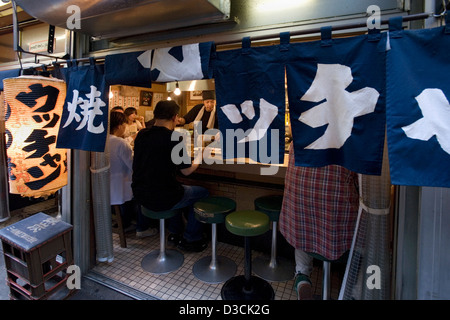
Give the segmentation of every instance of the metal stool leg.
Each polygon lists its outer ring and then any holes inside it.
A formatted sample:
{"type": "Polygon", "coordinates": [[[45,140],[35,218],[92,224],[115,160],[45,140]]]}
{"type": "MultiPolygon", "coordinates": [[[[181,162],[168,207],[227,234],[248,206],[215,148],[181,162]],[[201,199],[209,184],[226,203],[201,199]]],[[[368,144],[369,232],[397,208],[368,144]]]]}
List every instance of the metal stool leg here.
{"type": "Polygon", "coordinates": [[[245,262],[244,270],[245,284],[243,289],[245,294],[246,293],[250,293],[254,290],[253,289],[251,282],[252,264],[251,256],[250,241],[249,237],[245,237],[245,245],[244,243],[245,249],[245,262]]]}
{"type": "Polygon", "coordinates": [[[270,268],[275,268],[277,265],[277,261],[276,257],[277,253],[277,222],[273,222],[272,233],[271,252],[271,257],[269,265],[270,268]]]}
{"type": "Polygon", "coordinates": [[[154,250],[144,257],[141,263],[141,267],[146,271],[156,274],[163,274],[171,272],[176,270],[181,267],[184,261],[184,255],[180,252],[176,250],[166,250],[165,245],[165,219],[160,219],[160,250],[154,250]]]}
{"type": "Polygon", "coordinates": [[[221,256],[217,256],[216,248],[217,240],[217,228],[216,223],[212,223],[212,238],[211,242],[212,246],[212,251],[211,256],[207,256],[200,259],[194,264],[193,269],[193,273],[195,277],[207,283],[220,283],[227,280],[235,274],[237,267],[235,263],[230,259],[226,257],[221,256]]]}
{"type": "Polygon", "coordinates": [[[322,296],[323,300],[329,300],[330,298],[331,293],[330,276],[331,263],[328,261],[323,261],[323,281],[322,296]]]}
{"type": "Polygon", "coordinates": [[[272,233],[271,254],[270,258],[263,256],[256,257],[253,262],[254,266],[254,273],[266,280],[273,281],[286,281],[290,280],[294,277],[295,273],[295,262],[285,259],[281,257],[277,257],[277,222],[273,220],[272,225],[272,233]]]}
{"type": "Polygon", "coordinates": [[[275,295],[272,286],[265,280],[256,276],[252,276],[252,265],[250,241],[250,237],[245,237],[245,242],[244,246],[245,252],[244,271],[244,275],[237,276],[230,279],[223,285],[221,292],[221,296],[223,300],[273,300],[275,295]]]}

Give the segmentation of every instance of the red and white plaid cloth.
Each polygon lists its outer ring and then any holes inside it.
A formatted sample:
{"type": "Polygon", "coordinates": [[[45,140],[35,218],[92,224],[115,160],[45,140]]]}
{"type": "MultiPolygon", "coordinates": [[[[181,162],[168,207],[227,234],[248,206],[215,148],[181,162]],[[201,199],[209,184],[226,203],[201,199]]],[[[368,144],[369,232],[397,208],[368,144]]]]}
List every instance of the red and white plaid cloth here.
{"type": "Polygon", "coordinates": [[[308,167],[295,167],[293,147],[291,143],[289,162],[286,174],[284,196],[279,223],[280,231],[286,239],[294,248],[321,255],[330,260],[336,260],[344,253],[350,249],[358,213],[359,203],[358,180],[357,174],[340,166],[332,165],[318,168],[308,167]]]}

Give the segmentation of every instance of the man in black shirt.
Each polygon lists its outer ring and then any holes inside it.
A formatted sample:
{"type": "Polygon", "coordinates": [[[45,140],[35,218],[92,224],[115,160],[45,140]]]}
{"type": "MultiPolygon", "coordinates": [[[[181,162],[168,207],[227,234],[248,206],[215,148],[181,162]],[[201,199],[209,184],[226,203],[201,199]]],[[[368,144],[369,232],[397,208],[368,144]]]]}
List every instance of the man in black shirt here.
{"type": "Polygon", "coordinates": [[[206,241],[203,237],[203,224],[196,220],[193,210],[193,204],[200,199],[208,196],[208,190],[202,187],[182,185],[176,177],[178,171],[187,176],[198,168],[198,162],[177,165],[173,162],[178,155],[172,152],[173,148],[181,142],[182,136],[174,129],[178,120],[178,113],[180,108],[175,101],[161,101],[155,106],[154,113],[155,121],[153,127],[140,130],[135,140],[134,147],[132,188],[134,196],[139,203],[150,210],[154,211],[187,208],[187,223],[183,234],[183,221],[181,215],[176,216],[168,220],[168,228],[171,233],[169,240],[178,243],[178,248],[190,251],[203,251],[207,246],[206,241]]]}
{"type": "Polygon", "coordinates": [[[203,104],[198,104],[191,109],[184,117],[179,118],[177,125],[183,125],[198,121],[202,121],[202,131],[198,134],[202,134],[208,129],[218,128],[218,121],[216,109],[215,104],[215,96],[214,91],[203,91],[202,96],[203,100],[203,104]]]}

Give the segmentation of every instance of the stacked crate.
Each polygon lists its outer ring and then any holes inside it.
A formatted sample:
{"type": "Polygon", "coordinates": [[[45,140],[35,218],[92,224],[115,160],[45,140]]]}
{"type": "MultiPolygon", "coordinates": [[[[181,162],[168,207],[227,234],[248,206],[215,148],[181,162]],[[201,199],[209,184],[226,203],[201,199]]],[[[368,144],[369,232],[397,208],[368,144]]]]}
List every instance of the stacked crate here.
{"type": "Polygon", "coordinates": [[[38,213],[0,230],[0,238],[2,243],[7,276],[6,282],[10,288],[10,298],[14,300],[24,300],[61,299],[67,297],[74,290],[69,290],[66,285],[68,278],[67,268],[73,264],[71,237],[72,225],[42,213],[38,213]]]}

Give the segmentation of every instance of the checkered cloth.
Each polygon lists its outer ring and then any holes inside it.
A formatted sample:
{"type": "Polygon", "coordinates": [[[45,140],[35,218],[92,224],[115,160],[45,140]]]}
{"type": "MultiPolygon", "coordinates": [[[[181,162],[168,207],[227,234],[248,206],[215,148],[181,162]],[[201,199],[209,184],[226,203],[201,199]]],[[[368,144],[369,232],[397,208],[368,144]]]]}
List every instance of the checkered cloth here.
{"type": "Polygon", "coordinates": [[[331,165],[319,168],[305,167],[296,167],[295,164],[293,147],[291,143],[289,162],[286,175],[283,203],[279,223],[280,231],[292,246],[303,251],[319,254],[330,260],[336,260],[345,252],[350,249],[358,213],[359,199],[357,174],[337,165],[331,165]]]}

